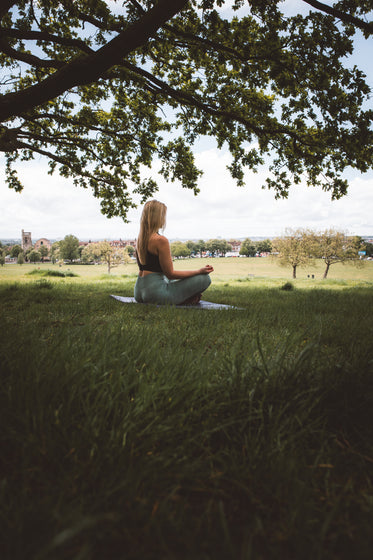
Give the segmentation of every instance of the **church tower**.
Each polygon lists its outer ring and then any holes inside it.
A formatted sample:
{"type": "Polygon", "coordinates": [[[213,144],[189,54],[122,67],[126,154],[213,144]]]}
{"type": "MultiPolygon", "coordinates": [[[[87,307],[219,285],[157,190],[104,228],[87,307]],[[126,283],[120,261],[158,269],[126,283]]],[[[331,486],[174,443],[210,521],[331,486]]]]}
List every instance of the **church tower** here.
{"type": "Polygon", "coordinates": [[[25,232],[22,228],[22,249],[25,253],[29,248],[32,248],[32,245],[31,232],[25,232]]]}

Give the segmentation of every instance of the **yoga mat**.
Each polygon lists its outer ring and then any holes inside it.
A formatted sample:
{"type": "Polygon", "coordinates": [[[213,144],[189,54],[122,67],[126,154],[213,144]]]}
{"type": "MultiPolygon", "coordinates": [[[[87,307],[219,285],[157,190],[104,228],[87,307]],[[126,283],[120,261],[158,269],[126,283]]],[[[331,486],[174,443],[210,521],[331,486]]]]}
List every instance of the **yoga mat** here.
{"type": "MultiPolygon", "coordinates": [[[[196,305],[176,305],[175,307],[179,308],[198,309],[227,309],[241,309],[243,308],[238,308],[230,305],[215,303],[202,300],[196,305]]],[[[137,304],[137,303],[134,297],[126,297],[114,295],[110,295],[115,299],[123,303],[137,304]]],[[[146,304],[138,304],[141,305],[148,305],[146,304]]]]}

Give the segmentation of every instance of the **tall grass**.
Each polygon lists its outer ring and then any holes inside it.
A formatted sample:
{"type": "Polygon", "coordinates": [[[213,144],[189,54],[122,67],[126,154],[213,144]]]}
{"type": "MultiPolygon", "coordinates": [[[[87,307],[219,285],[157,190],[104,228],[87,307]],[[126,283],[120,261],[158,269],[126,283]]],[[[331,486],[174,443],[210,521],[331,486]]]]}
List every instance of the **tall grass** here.
{"type": "Polygon", "coordinates": [[[127,277],[116,283],[74,284],[75,280],[48,281],[52,287],[46,291],[37,283],[3,285],[0,290],[2,313],[0,411],[2,431],[0,549],[2,559],[23,559],[227,559],[370,558],[372,548],[373,494],[373,392],[371,330],[372,290],[362,287],[342,291],[260,288],[250,283],[210,288],[209,300],[235,304],[245,310],[211,311],[121,304],[109,297],[110,293],[132,294],[133,280],[127,277]]]}

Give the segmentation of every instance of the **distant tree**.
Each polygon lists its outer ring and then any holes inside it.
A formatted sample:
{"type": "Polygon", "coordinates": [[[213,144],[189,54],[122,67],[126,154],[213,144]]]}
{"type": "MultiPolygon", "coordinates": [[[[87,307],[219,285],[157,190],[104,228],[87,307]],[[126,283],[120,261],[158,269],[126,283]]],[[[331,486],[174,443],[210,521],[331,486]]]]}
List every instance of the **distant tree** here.
{"type": "Polygon", "coordinates": [[[364,249],[362,249],[366,251],[366,256],[369,257],[373,257],[373,243],[368,242],[364,242],[364,249]]]}
{"type": "Polygon", "coordinates": [[[255,244],[257,252],[260,253],[271,253],[272,249],[272,243],[270,239],[264,239],[266,240],[261,240],[256,242],[255,244]]]}
{"type": "Polygon", "coordinates": [[[359,251],[361,251],[365,252],[364,258],[365,257],[372,257],[373,255],[373,244],[364,240],[361,236],[355,236],[356,242],[358,243],[359,247],[359,251]]]}
{"type": "Polygon", "coordinates": [[[23,251],[22,253],[21,251],[18,255],[17,259],[17,263],[20,265],[24,264],[25,260],[23,251]]]}
{"type": "Polygon", "coordinates": [[[17,258],[20,253],[23,252],[22,248],[20,245],[16,244],[11,248],[10,255],[13,258],[17,258]]]}
{"type": "Polygon", "coordinates": [[[190,251],[191,254],[195,254],[199,252],[199,247],[197,243],[194,241],[190,240],[186,242],[186,245],[190,251]]]}
{"type": "Polygon", "coordinates": [[[315,251],[316,256],[322,258],[325,264],[325,268],[323,278],[326,279],[331,265],[338,263],[344,264],[348,262],[357,265],[362,265],[362,262],[359,257],[359,252],[363,246],[359,237],[348,237],[345,232],[336,230],[331,228],[319,233],[315,235],[316,244],[315,245],[316,250],[315,251]]]}
{"type": "Polygon", "coordinates": [[[83,260],[90,260],[102,262],[106,263],[107,269],[108,274],[110,274],[112,268],[116,267],[123,263],[131,261],[128,253],[124,249],[118,248],[111,246],[109,242],[105,241],[101,242],[93,243],[88,244],[83,250],[82,255],[83,260]]]}
{"type": "Polygon", "coordinates": [[[252,257],[256,256],[257,249],[254,243],[248,238],[246,238],[242,243],[240,249],[239,254],[243,256],[252,257]]]}
{"type": "MultiPolygon", "coordinates": [[[[0,250],[0,265],[3,266],[4,266],[5,262],[5,251],[1,249],[0,250]]],[[[2,248],[2,245],[1,246],[2,248]]]]}
{"type": "Polygon", "coordinates": [[[276,258],[281,266],[291,266],[293,271],[292,275],[295,280],[297,268],[308,264],[312,261],[314,254],[314,234],[309,230],[299,229],[293,230],[289,228],[285,230],[285,237],[277,238],[272,241],[272,246],[273,252],[277,253],[276,258]]]}
{"type": "Polygon", "coordinates": [[[211,239],[207,241],[206,246],[206,250],[210,252],[213,256],[219,256],[217,255],[222,254],[224,255],[231,249],[231,245],[229,245],[227,241],[223,239],[211,239]]]}
{"type": "Polygon", "coordinates": [[[50,252],[50,258],[53,264],[55,264],[59,258],[60,246],[60,241],[53,243],[50,252]]]}
{"type": "Polygon", "coordinates": [[[231,251],[232,249],[232,247],[227,240],[221,240],[220,251],[221,254],[225,256],[227,252],[231,251]]]}
{"type": "Polygon", "coordinates": [[[200,240],[196,243],[197,253],[198,251],[201,257],[202,257],[204,252],[206,251],[206,242],[204,240],[200,240]]]}
{"type": "Polygon", "coordinates": [[[190,256],[191,251],[190,250],[185,243],[183,243],[180,241],[175,241],[170,244],[171,254],[172,256],[176,258],[181,257],[186,257],[190,256]]]}
{"type": "Polygon", "coordinates": [[[48,256],[49,252],[48,247],[44,245],[41,245],[38,250],[41,256],[41,262],[44,262],[44,258],[48,256]]]}
{"type": "Polygon", "coordinates": [[[125,248],[125,252],[127,252],[127,254],[131,257],[133,256],[135,252],[135,248],[131,245],[127,245],[125,248]]]}
{"type": "Polygon", "coordinates": [[[33,250],[28,254],[28,259],[29,261],[34,263],[36,262],[40,262],[41,258],[41,255],[39,251],[33,250]]]}
{"type": "Polygon", "coordinates": [[[59,255],[61,259],[71,262],[79,258],[79,242],[78,238],[73,235],[67,235],[63,240],[59,242],[59,255]]]}

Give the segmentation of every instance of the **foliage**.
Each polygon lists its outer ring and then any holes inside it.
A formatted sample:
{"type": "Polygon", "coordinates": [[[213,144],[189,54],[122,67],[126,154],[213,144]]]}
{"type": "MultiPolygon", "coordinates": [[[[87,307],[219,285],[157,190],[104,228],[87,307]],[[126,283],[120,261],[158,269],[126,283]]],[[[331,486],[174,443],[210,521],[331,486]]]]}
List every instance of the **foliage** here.
{"type": "Polygon", "coordinates": [[[343,263],[350,262],[359,265],[363,264],[360,260],[358,252],[362,249],[360,238],[348,236],[345,232],[339,231],[331,228],[322,232],[315,234],[315,255],[323,259],[325,263],[325,269],[323,278],[326,279],[331,265],[338,263],[343,263]]]}
{"type": "Polygon", "coordinates": [[[22,250],[18,255],[17,260],[17,264],[23,265],[22,264],[24,263],[25,259],[24,258],[24,254],[22,250]]]}
{"type": "Polygon", "coordinates": [[[33,276],[38,275],[36,276],[57,277],[63,277],[61,278],[70,277],[75,277],[79,276],[77,274],[70,271],[53,270],[49,269],[44,270],[40,269],[34,269],[26,274],[33,276]]]}
{"type": "Polygon", "coordinates": [[[23,250],[21,246],[17,244],[15,245],[13,245],[10,252],[10,256],[13,258],[17,258],[20,253],[24,251],[23,250]]]}
{"type": "Polygon", "coordinates": [[[287,282],[281,286],[281,290],[287,291],[291,291],[294,290],[294,284],[290,282],[287,282]]]}
{"type": "Polygon", "coordinates": [[[49,253],[48,247],[45,245],[40,245],[38,252],[39,252],[41,257],[41,261],[43,262],[45,257],[47,257],[49,253]]]}
{"type": "Polygon", "coordinates": [[[129,262],[130,258],[128,252],[123,249],[111,246],[109,242],[103,241],[104,242],[90,243],[82,250],[82,257],[83,261],[97,261],[106,263],[108,274],[110,274],[112,268],[117,266],[122,263],[129,262]]]}
{"type": "Polygon", "coordinates": [[[190,256],[191,252],[191,251],[186,244],[180,241],[175,241],[170,244],[171,255],[176,258],[181,257],[186,257],[190,256]]]}
{"type": "Polygon", "coordinates": [[[314,243],[315,239],[312,231],[300,228],[296,229],[286,228],[284,237],[276,238],[272,241],[272,249],[275,254],[275,257],[281,266],[291,266],[293,271],[293,278],[296,278],[296,274],[297,268],[309,264],[314,257],[315,252],[314,247],[314,243]]]}
{"type": "Polygon", "coordinates": [[[4,266],[5,262],[5,251],[1,249],[0,250],[0,265],[3,266],[4,266]]]}
{"type": "Polygon", "coordinates": [[[227,252],[231,250],[231,246],[226,240],[222,239],[211,239],[206,242],[206,251],[207,251],[213,256],[225,255],[227,252]]]}
{"type": "Polygon", "coordinates": [[[366,252],[366,256],[369,257],[373,257],[373,243],[368,242],[364,242],[366,243],[363,243],[363,250],[367,251],[366,252]]]}
{"type": "Polygon", "coordinates": [[[51,260],[53,264],[55,264],[59,258],[60,248],[60,241],[53,243],[50,252],[50,260],[51,260]]]}
{"type": "MultiPolygon", "coordinates": [[[[335,291],[327,288],[287,293],[253,285],[209,288],[211,301],[233,302],[245,311],[202,312],[136,305],[122,305],[110,298],[115,283],[76,285],[75,280],[50,281],[48,290],[39,283],[0,285],[3,333],[0,339],[0,397],[2,506],[0,513],[0,536],[3,558],[52,560],[146,559],[313,559],[361,560],[370,558],[372,547],[372,523],[373,391],[371,329],[372,289],[352,288],[335,291]]],[[[126,296],[132,293],[134,280],[118,279],[115,288],[126,296]]]]}
{"type": "Polygon", "coordinates": [[[199,252],[200,256],[201,258],[203,254],[207,249],[206,242],[203,240],[199,240],[196,244],[197,251],[199,252]]]}
{"type": "Polygon", "coordinates": [[[131,245],[126,245],[126,247],[124,249],[127,254],[131,257],[132,256],[134,256],[135,252],[135,248],[131,245]]]}
{"type": "Polygon", "coordinates": [[[261,240],[256,242],[256,249],[258,253],[271,253],[272,249],[272,243],[270,239],[264,239],[266,240],[261,240]]]}
{"type": "Polygon", "coordinates": [[[200,252],[199,248],[199,244],[197,242],[190,240],[186,242],[186,246],[187,246],[190,252],[190,254],[192,254],[194,255],[200,252]]]}
{"type": "Polygon", "coordinates": [[[249,257],[253,257],[256,255],[257,249],[256,245],[248,238],[247,238],[242,242],[239,254],[242,255],[249,257]]]}
{"type": "Polygon", "coordinates": [[[39,0],[4,0],[0,9],[2,32],[0,51],[2,70],[0,105],[0,148],[6,155],[6,172],[9,186],[17,190],[23,189],[14,167],[17,160],[28,160],[40,155],[48,159],[51,173],[57,169],[62,176],[73,178],[75,184],[92,189],[107,216],[119,215],[126,219],[127,212],[139,199],[143,202],[156,193],[156,182],[141,171],[159,160],[160,175],[197,193],[200,171],[196,168],[191,147],[202,136],[212,137],[219,148],[227,147],[233,157],[228,169],[239,185],[244,185],[244,169],[255,170],[270,157],[272,162],[266,184],[279,196],[287,196],[291,184],[298,184],[305,173],[308,184],[320,186],[336,199],[347,192],[347,184],[342,175],[348,166],[365,172],[372,167],[372,110],[364,108],[371,92],[362,71],[349,63],[348,58],[353,51],[355,34],[358,29],[367,38],[372,34],[371,3],[361,0],[331,5],[305,0],[312,8],[307,15],[284,16],[280,0],[270,2],[209,0],[158,0],[125,0],[122,5],[99,0],[39,0]],[[245,6],[242,17],[224,9],[229,5],[235,10],[245,6]]]}
{"type": "Polygon", "coordinates": [[[59,242],[58,247],[58,254],[60,259],[72,262],[73,261],[79,258],[79,239],[75,236],[70,234],[65,236],[63,240],[59,242]]]}
{"type": "Polygon", "coordinates": [[[41,261],[41,255],[39,251],[33,250],[29,252],[27,256],[28,260],[33,263],[41,261]]]}

